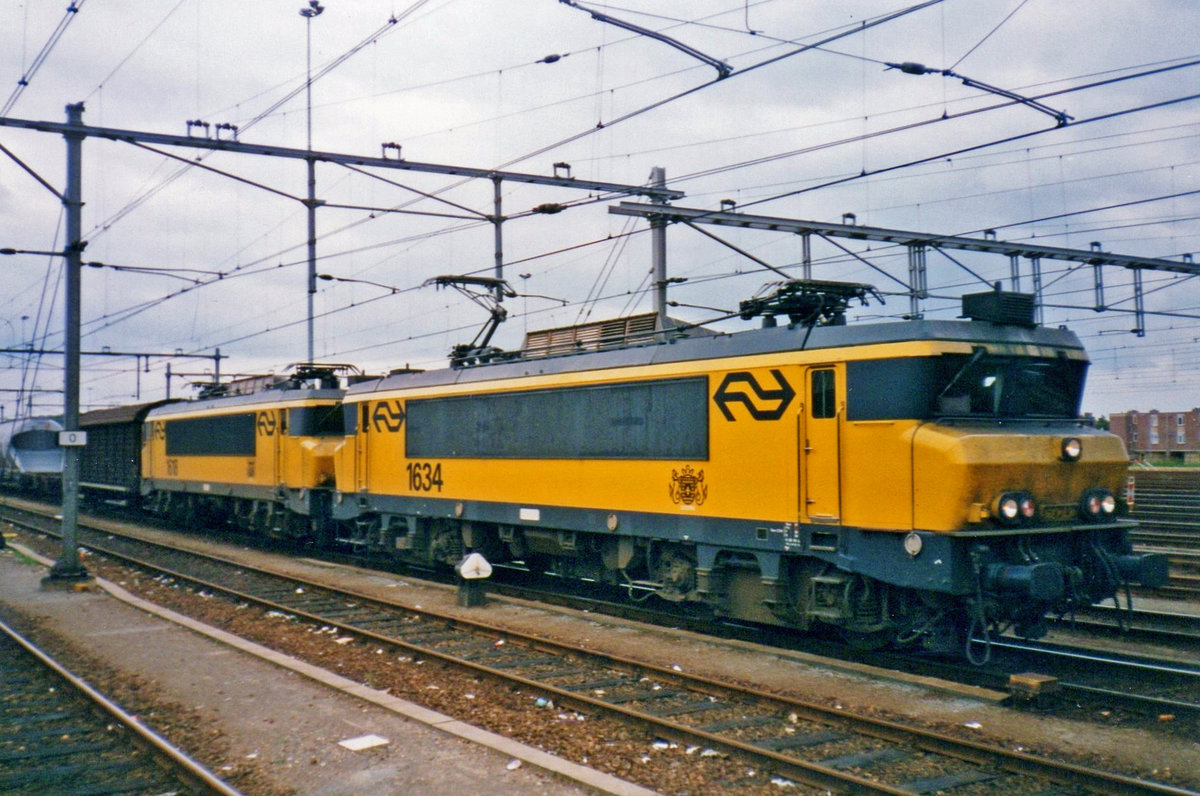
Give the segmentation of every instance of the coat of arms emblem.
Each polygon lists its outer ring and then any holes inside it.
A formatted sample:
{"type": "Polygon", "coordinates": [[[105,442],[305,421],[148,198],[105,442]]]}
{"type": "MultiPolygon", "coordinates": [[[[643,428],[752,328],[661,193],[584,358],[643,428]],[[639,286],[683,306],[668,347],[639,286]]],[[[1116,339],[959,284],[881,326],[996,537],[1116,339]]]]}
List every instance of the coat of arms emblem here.
{"type": "Polygon", "coordinates": [[[691,466],[684,466],[681,471],[672,470],[672,482],[669,486],[669,494],[672,500],[676,504],[700,506],[706,501],[708,488],[704,481],[704,471],[695,472],[691,466]]]}

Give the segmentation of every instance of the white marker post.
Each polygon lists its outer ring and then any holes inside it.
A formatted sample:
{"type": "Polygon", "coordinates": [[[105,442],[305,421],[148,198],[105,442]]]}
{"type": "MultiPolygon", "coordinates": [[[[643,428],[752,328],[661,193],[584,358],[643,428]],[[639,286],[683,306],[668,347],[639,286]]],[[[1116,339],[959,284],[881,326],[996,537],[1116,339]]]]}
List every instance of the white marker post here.
{"type": "Polygon", "coordinates": [[[458,605],[465,607],[476,607],[482,605],[486,602],[486,580],[492,573],[492,567],[482,554],[475,552],[469,554],[462,559],[456,567],[460,580],[458,596],[458,605]]]}

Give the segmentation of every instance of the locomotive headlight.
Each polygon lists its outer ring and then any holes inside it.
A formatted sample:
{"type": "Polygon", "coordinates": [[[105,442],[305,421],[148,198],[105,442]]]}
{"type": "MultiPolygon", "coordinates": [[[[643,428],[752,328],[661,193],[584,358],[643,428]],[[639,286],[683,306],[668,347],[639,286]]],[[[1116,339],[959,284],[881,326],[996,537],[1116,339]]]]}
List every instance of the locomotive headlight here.
{"type": "Polygon", "coordinates": [[[1078,461],[1082,452],[1082,446],[1081,441],[1077,438],[1066,438],[1062,441],[1061,452],[1061,458],[1065,461],[1078,461]]]}
{"type": "Polygon", "coordinates": [[[1037,506],[1033,496],[1026,492],[1008,492],[1000,495],[993,504],[993,515],[1001,524],[1013,526],[1033,520],[1037,513],[1037,506]]]}
{"type": "Polygon", "coordinates": [[[1001,496],[997,505],[997,516],[1002,520],[1009,523],[1014,523],[1020,515],[1020,503],[1016,496],[1011,494],[1001,496]]]}
{"type": "Polygon", "coordinates": [[[1095,521],[1105,519],[1112,516],[1116,510],[1116,499],[1112,493],[1104,489],[1090,489],[1084,493],[1080,505],[1080,513],[1086,519],[1095,521]]]}
{"type": "Polygon", "coordinates": [[[1019,506],[1021,517],[1026,520],[1032,520],[1036,514],[1036,503],[1031,495],[1026,494],[1019,497],[1019,506]]]}

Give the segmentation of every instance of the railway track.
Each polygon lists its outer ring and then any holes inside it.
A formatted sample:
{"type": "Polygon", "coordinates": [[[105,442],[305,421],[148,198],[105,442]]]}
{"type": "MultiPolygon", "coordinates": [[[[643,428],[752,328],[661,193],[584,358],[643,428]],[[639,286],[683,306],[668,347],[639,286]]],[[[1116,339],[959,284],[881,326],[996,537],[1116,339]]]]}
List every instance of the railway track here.
{"type": "Polygon", "coordinates": [[[1130,470],[1127,492],[1133,499],[1131,518],[1138,521],[1139,526],[1131,535],[1131,540],[1140,551],[1164,552],[1168,557],[1171,573],[1170,584],[1156,591],[1158,595],[1186,599],[1200,599],[1200,468],[1173,468],[1151,469],[1135,468],[1130,470]]]}
{"type": "Polygon", "coordinates": [[[237,796],[237,792],[146,728],[8,625],[0,621],[0,792],[7,794],[105,794],[128,793],[183,794],[237,796]]]}
{"type": "Polygon", "coordinates": [[[240,563],[119,537],[109,529],[80,540],[94,551],[192,586],[199,590],[302,619],[426,660],[431,660],[503,681],[565,709],[613,717],[648,728],[665,742],[737,756],[786,780],[840,792],[919,793],[969,786],[1013,792],[1183,794],[1187,791],[1168,785],[1058,762],[800,700],[784,698],[735,684],[555,643],[478,623],[385,603],[361,594],[250,568],[240,563]]]}
{"type": "Polygon", "coordinates": [[[1130,470],[1129,481],[1133,491],[1133,503],[1132,516],[1144,526],[1147,532],[1164,532],[1179,531],[1182,535],[1191,532],[1191,547],[1200,549],[1200,535],[1194,532],[1200,531],[1200,468],[1135,468],[1130,470]]]}

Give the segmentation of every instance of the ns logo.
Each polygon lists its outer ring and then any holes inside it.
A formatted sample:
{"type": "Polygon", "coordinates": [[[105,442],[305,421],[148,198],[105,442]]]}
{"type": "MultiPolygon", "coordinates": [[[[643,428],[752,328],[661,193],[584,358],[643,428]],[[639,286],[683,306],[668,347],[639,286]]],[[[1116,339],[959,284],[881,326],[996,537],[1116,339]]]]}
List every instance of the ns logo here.
{"type": "Polygon", "coordinates": [[[760,383],[757,377],[749,371],[733,372],[726,375],[713,396],[713,401],[727,421],[738,420],[731,408],[735,405],[741,405],[750,418],[756,421],[773,421],[781,418],[796,396],[796,392],[780,370],[772,368],[769,372],[774,385],[760,383]]]}
{"type": "Polygon", "coordinates": [[[389,432],[394,433],[400,431],[406,418],[406,414],[402,402],[398,400],[383,401],[376,404],[371,415],[371,425],[376,433],[389,432]]]}
{"type": "Polygon", "coordinates": [[[259,411],[256,417],[256,427],[258,436],[274,436],[277,430],[278,423],[275,411],[259,411]]]}

